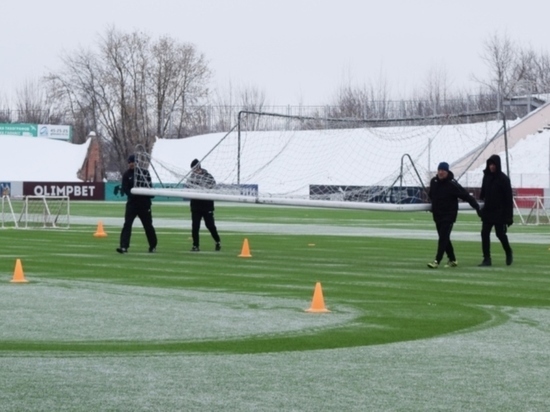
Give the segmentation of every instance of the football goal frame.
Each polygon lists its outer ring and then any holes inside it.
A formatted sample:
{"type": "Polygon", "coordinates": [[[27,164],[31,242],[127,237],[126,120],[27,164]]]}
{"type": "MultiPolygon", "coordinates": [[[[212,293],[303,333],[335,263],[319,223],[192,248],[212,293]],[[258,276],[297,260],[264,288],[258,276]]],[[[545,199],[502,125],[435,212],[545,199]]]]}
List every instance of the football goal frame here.
{"type": "Polygon", "coordinates": [[[24,196],[22,208],[16,227],[21,229],[44,228],[53,228],[68,229],[70,226],[70,196],[24,196]]]}
{"type": "Polygon", "coordinates": [[[185,149],[175,165],[170,164],[171,156],[157,157],[140,146],[136,147],[136,182],[140,181],[140,170],[149,170],[153,179],[153,185],[144,184],[136,185],[132,190],[133,194],[189,199],[206,199],[218,201],[296,206],[375,210],[428,210],[427,183],[435,174],[438,161],[445,160],[452,164],[459,161],[467,166],[455,172],[457,180],[481,157],[489,144],[503,137],[507,163],[507,143],[506,120],[500,111],[402,119],[361,119],[296,116],[264,112],[240,111],[236,124],[223,136],[199,136],[204,140],[209,139],[209,145],[196,154],[202,169],[206,169],[216,178],[216,185],[210,188],[189,186],[189,178],[194,171],[187,166],[193,158],[185,149]],[[454,150],[457,146],[471,148],[467,153],[454,150]]]}
{"type": "Polygon", "coordinates": [[[550,215],[545,205],[550,203],[550,197],[530,196],[518,196],[513,199],[514,203],[514,207],[522,225],[550,225],[550,215]]]}

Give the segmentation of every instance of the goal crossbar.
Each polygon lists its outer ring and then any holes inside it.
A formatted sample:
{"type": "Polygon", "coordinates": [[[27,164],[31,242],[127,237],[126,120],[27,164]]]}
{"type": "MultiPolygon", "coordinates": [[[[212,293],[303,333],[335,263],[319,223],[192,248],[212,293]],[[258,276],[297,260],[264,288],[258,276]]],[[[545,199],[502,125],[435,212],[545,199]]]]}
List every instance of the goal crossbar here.
{"type": "MultiPolygon", "coordinates": [[[[185,189],[179,189],[157,188],[153,189],[143,188],[134,188],[130,191],[135,195],[158,196],[162,196],[174,198],[207,200],[232,202],[287,206],[294,206],[320,208],[329,208],[363,210],[392,211],[427,211],[431,210],[431,204],[422,203],[410,204],[381,203],[359,202],[319,200],[256,196],[246,196],[215,193],[206,191],[197,191],[185,189]]],[[[462,210],[472,209],[467,203],[460,203],[458,207],[462,210]]]]}

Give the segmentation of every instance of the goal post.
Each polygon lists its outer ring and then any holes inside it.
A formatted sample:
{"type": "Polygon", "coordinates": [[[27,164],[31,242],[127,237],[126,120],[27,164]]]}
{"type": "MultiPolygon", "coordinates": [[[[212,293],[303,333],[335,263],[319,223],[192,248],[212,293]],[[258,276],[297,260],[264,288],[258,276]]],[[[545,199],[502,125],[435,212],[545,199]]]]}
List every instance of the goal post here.
{"type": "Polygon", "coordinates": [[[1,228],[18,228],[18,221],[15,214],[14,210],[14,206],[12,202],[9,194],[2,194],[1,215],[1,228]]]}
{"type": "Polygon", "coordinates": [[[550,215],[545,205],[550,205],[550,198],[537,196],[518,196],[514,198],[514,204],[515,212],[519,216],[521,225],[546,225],[550,224],[550,215]]]}
{"type": "MultiPolygon", "coordinates": [[[[498,136],[504,125],[497,112],[439,117],[435,118],[378,120],[317,118],[255,112],[240,112],[236,126],[226,133],[191,137],[184,139],[175,146],[173,141],[157,139],[151,154],[139,147],[136,150],[136,185],[131,191],[136,194],[182,198],[206,198],[225,201],[283,205],[381,210],[426,210],[430,207],[426,193],[430,179],[436,174],[438,162],[444,161],[452,165],[464,157],[480,152],[498,136]],[[194,157],[216,179],[214,188],[192,188],[187,183],[192,172],[190,164],[194,157]],[[145,183],[139,184],[139,170],[150,170],[152,185],[145,183]]],[[[482,174],[480,170],[474,172],[481,182],[482,174]]]]}
{"type": "Polygon", "coordinates": [[[34,228],[57,228],[68,229],[70,225],[70,200],[69,196],[25,196],[23,199],[22,209],[17,222],[19,228],[23,228],[27,229],[34,228]]]}

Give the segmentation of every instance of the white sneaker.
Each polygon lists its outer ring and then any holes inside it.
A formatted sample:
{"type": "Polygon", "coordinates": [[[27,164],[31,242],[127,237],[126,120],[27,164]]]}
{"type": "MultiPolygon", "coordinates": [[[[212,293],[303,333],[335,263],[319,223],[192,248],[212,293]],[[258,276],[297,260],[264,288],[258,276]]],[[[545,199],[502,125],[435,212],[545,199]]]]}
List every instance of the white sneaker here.
{"type": "Polygon", "coordinates": [[[438,260],[434,260],[434,261],[427,264],[428,267],[433,269],[438,268],[439,264],[437,261],[438,260]]]}

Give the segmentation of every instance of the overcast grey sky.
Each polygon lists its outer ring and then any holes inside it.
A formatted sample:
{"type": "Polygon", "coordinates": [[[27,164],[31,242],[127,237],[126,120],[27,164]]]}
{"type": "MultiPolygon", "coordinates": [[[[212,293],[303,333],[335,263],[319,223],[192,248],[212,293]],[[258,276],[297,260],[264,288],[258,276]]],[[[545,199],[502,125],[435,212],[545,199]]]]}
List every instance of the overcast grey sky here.
{"type": "Polygon", "coordinates": [[[214,74],[212,87],[227,91],[230,81],[234,87],[254,86],[265,92],[269,104],[328,104],[341,85],[349,81],[357,85],[368,85],[384,78],[392,95],[404,96],[413,89],[419,89],[431,72],[445,72],[452,88],[474,88],[471,76],[486,77],[487,71],[480,57],[484,41],[494,33],[504,34],[523,47],[531,46],[535,51],[550,50],[550,0],[382,0],[95,0],[86,2],[75,0],[3,0],[0,9],[0,96],[9,97],[27,80],[33,80],[60,66],[60,54],[80,47],[92,48],[110,24],[123,31],[142,30],[154,36],[167,35],[184,42],[191,42],[205,55],[214,74]]]}

